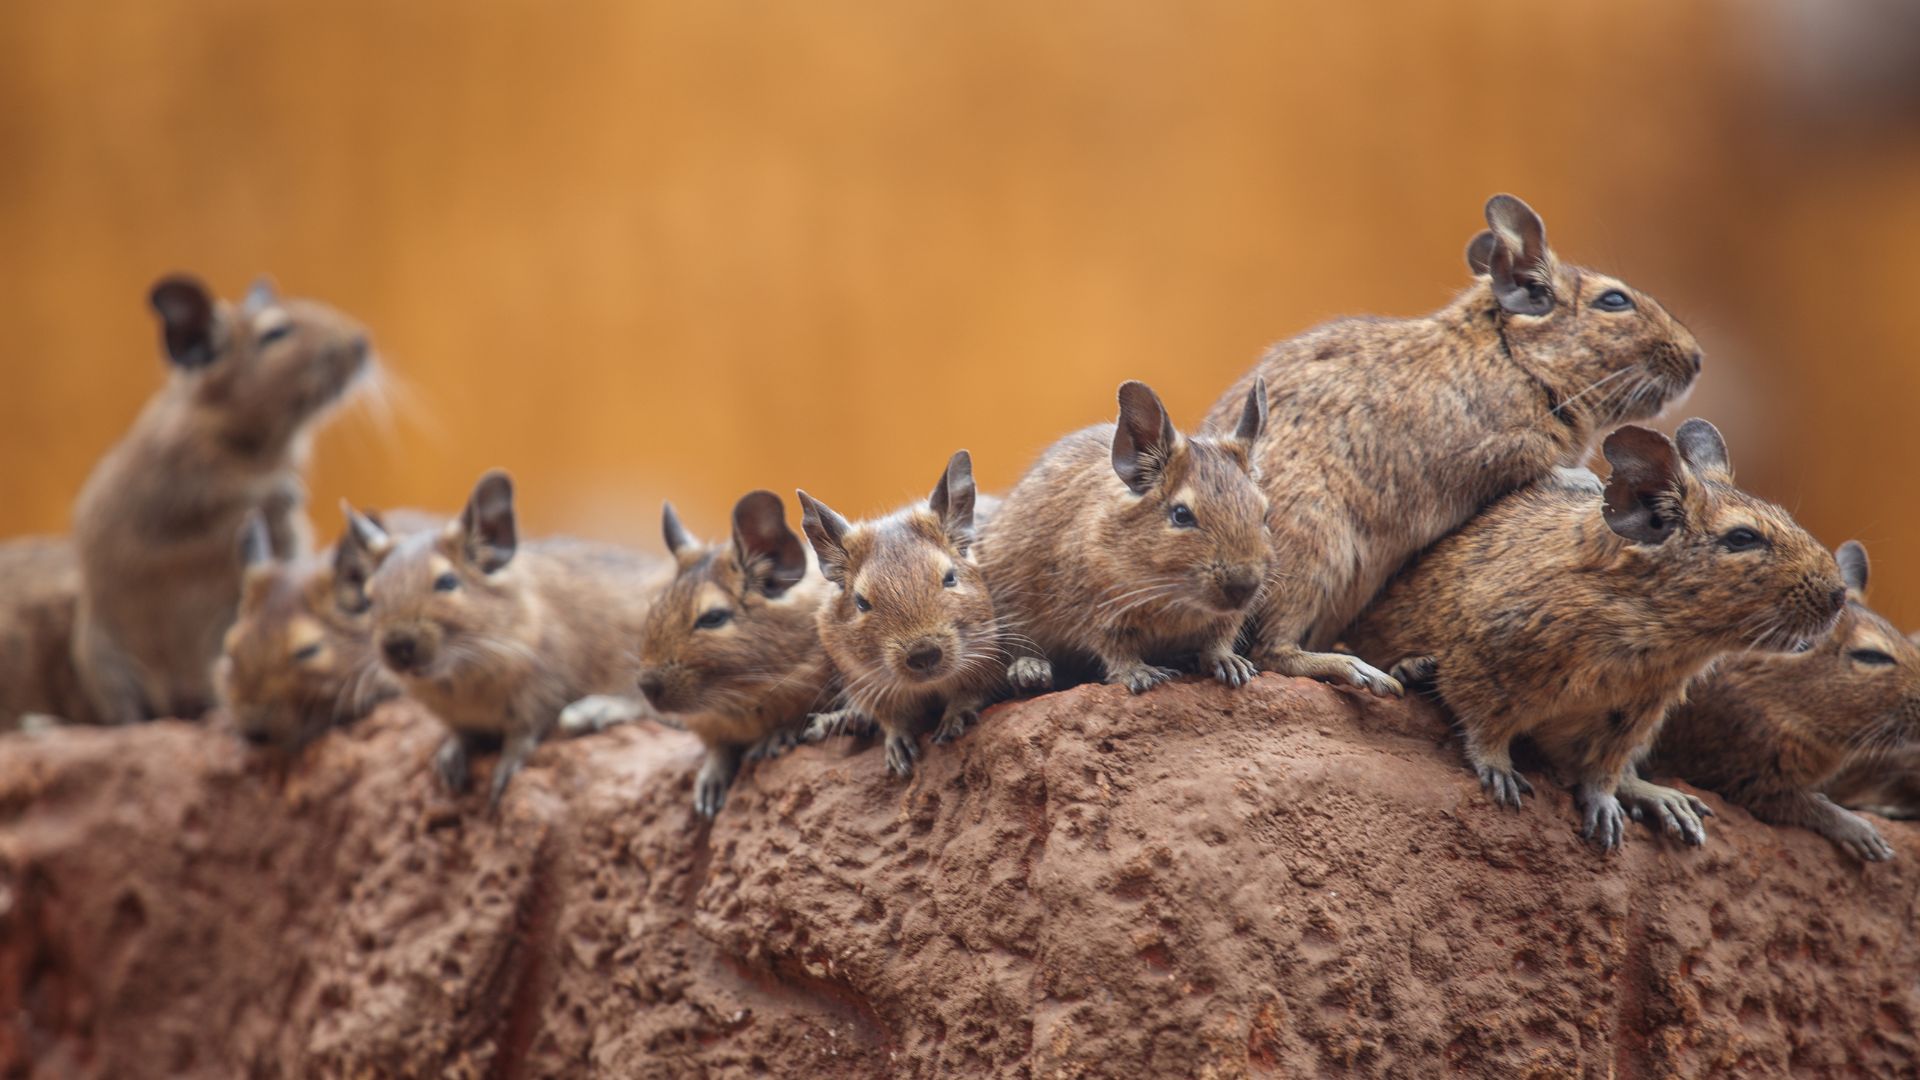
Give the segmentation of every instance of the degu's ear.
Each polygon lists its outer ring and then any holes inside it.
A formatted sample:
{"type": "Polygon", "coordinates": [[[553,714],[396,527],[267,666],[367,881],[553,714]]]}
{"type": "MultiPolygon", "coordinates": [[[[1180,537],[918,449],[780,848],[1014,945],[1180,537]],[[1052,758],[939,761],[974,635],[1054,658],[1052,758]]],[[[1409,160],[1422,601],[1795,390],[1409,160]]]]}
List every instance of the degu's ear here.
{"type": "Polygon", "coordinates": [[[783,501],[771,491],[759,490],[745,495],[736,503],[733,513],[733,541],[737,560],[747,575],[750,585],[769,597],[779,597],[803,580],[807,566],[805,546],[785,521],[783,501]]]}
{"type": "Polygon", "coordinates": [[[1167,462],[1178,448],[1180,436],[1173,426],[1161,401],[1152,389],[1139,381],[1127,381],[1118,390],[1119,414],[1112,446],[1112,461],[1115,472],[1134,494],[1144,494],[1157,483],[1167,462]]]}
{"type": "Polygon", "coordinates": [[[335,546],[333,564],[333,588],[335,605],[343,614],[363,613],[370,605],[365,586],[393,547],[392,539],[376,515],[359,513],[350,503],[342,500],[341,506],[346,519],[346,527],[335,546]]]}
{"type": "Polygon", "coordinates": [[[251,316],[275,304],[278,300],[278,291],[274,281],[270,275],[262,274],[256,278],[243,299],[241,307],[244,313],[251,316]]]}
{"type": "Polygon", "coordinates": [[[1256,376],[1252,387],[1249,391],[1235,430],[1220,441],[1238,444],[1249,453],[1264,432],[1268,416],[1268,394],[1264,377],[1256,376]]]}
{"type": "Polygon", "coordinates": [[[1674,497],[1682,485],[1680,458],[1672,442],[1658,432],[1631,424],[1609,434],[1602,449],[1613,470],[1604,492],[1603,516],[1611,530],[1635,543],[1656,544],[1667,538],[1680,525],[1678,500],[1674,497]]]}
{"type": "Polygon", "coordinates": [[[1511,195],[1499,194],[1489,200],[1484,211],[1490,230],[1491,242],[1483,245],[1478,237],[1468,248],[1469,265],[1475,264],[1476,254],[1483,255],[1495,299],[1508,313],[1535,316],[1547,314],[1553,307],[1554,256],[1546,241],[1543,221],[1526,203],[1511,195]]]}
{"type": "Polygon", "coordinates": [[[698,540],[683,526],[671,502],[663,502],[662,523],[664,541],[670,553],[677,555],[698,545],[698,540]]]}
{"type": "Polygon", "coordinates": [[[1834,551],[1844,582],[1852,599],[1856,601],[1864,601],[1868,587],[1869,575],[1869,560],[1866,548],[1859,541],[1849,540],[1834,551]]]}
{"type": "Polygon", "coordinates": [[[963,448],[952,455],[946,469],[934,487],[928,501],[928,506],[941,521],[949,540],[961,554],[965,555],[973,542],[976,493],[969,452],[963,448]]]}
{"type": "Polygon", "coordinates": [[[261,511],[255,510],[247,514],[236,535],[236,548],[239,562],[244,571],[272,563],[275,559],[270,530],[261,511]]]}
{"type": "Polygon", "coordinates": [[[816,554],[822,573],[829,580],[845,588],[848,557],[845,545],[845,538],[850,526],[846,519],[802,490],[795,492],[803,509],[803,529],[816,554]]]}
{"type": "Polygon", "coordinates": [[[517,550],[517,527],[511,478],[505,471],[496,469],[488,472],[480,478],[459,521],[466,560],[488,575],[498,571],[511,562],[517,550]]]}
{"type": "Polygon", "coordinates": [[[162,323],[162,338],[170,363],[184,370],[195,370],[211,364],[217,356],[217,314],[213,298],[202,283],[187,275],[173,275],[161,279],[151,289],[149,301],[162,323]]]}
{"type": "Polygon", "coordinates": [[[1677,429],[1675,439],[1682,460],[1697,473],[1715,473],[1726,479],[1731,479],[1732,472],[1727,448],[1723,438],[1715,426],[1703,419],[1690,418],[1677,429]]]}
{"type": "Polygon", "coordinates": [[[1472,272],[1479,277],[1489,275],[1493,252],[1496,242],[1494,234],[1489,230],[1483,230],[1471,240],[1465,252],[1467,262],[1472,272]]]}

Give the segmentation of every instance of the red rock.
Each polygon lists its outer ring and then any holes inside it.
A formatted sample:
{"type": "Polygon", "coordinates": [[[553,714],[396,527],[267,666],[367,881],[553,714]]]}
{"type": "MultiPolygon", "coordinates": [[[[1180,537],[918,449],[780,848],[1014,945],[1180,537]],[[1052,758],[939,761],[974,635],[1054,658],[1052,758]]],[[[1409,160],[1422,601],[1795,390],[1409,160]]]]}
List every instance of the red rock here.
{"type": "Polygon", "coordinates": [[[9,1075],[642,1076],[1303,1076],[1344,1068],[1363,1075],[1778,1075],[1790,1070],[1912,1076],[1920,1064],[1920,935],[1914,934],[1920,828],[1883,824],[1897,861],[1863,867],[1814,834],[1765,826],[1717,801],[1705,849],[1673,848],[1636,825],[1623,854],[1603,858],[1578,840],[1568,797],[1547,783],[1522,812],[1501,811],[1483,797],[1433,711],[1265,675],[1244,692],[1187,682],[1139,696],[1092,686],[994,710],[958,744],[930,750],[910,784],[885,777],[878,748],[848,741],[807,748],[745,772],[710,831],[696,826],[689,788],[700,753],[690,736],[641,726],[542,748],[494,820],[437,792],[427,765],[439,728],[405,704],[324,740],[284,776],[252,761],[229,733],[176,722],[0,738],[0,1064],[9,1075]]]}

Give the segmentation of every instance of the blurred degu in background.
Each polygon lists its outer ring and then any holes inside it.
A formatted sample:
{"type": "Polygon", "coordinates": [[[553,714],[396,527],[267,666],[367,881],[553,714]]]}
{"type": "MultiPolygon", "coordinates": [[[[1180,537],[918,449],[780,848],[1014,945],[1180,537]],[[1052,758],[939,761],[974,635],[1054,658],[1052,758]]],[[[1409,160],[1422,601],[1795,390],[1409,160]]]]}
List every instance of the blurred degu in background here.
{"type": "Polygon", "coordinates": [[[661,498],[712,531],[741,490],[807,485],[850,507],[882,508],[922,489],[921,464],[969,446],[983,488],[1003,490],[1056,433],[1108,417],[1120,379],[1151,381],[1177,417],[1195,417],[1267,344],[1337,314],[1428,312],[1467,281],[1461,251],[1489,192],[1519,192],[1551,222],[1554,245],[1652,290],[1699,332],[1709,362],[1687,412],[1711,416],[1740,450],[1742,486],[1784,503],[1827,542],[1858,536],[1874,547],[1878,606],[1899,625],[1920,623],[1920,508],[1906,496],[1920,378],[1920,7],[1901,2],[1578,0],[1541,6],[1477,0],[1442,5],[679,3],[105,1],[13,6],[0,29],[0,288],[6,296],[7,391],[0,398],[0,535],[63,531],[87,473],[164,377],[146,291],[166,271],[190,271],[233,298],[264,271],[288,293],[324,298],[370,326],[388,374],[380,409],[356,409],[321,437],[309,497],[320,535],[338,533],[337,501],[438,508],[488,465],[514,469],[529,527],[654,545],[661,498]]]}

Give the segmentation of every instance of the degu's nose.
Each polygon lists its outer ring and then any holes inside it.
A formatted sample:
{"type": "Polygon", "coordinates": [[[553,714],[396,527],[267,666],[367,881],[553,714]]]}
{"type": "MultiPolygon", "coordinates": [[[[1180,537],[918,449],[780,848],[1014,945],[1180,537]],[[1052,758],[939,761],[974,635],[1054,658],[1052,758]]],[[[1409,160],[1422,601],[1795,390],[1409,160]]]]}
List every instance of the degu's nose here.
{"type": "Polygon", "coordinates": [[[381,639],[381,650],[391,666],[403,670],[412,667],[418,653],[417,642],[413,636],[403,631],[388,631],[381,639]]]}
{"type": "Polygon", "coordinates": [[[1222,579],[1220,585],[1223,598],[1233,607],[1243,607],[1252,599],[1260,584],[1260,575],[1252,570],[1236,571],[1222,579]]]}
{"type": "Polygon", "coordinates": [[[944,652],[938,644],[924,640],[914,644],[908,652],[906,658],[907,666],[912,670],[919,673],[929,672],[937,668],[943,660],[944,652]]]}
{"type": "Polygon", "coordinates": [[[665,681],[658,672],[646,671],[641,674],[638,680],[638,686],[645,699],[659,708],[661,698],[665,691],[665,681]]]}

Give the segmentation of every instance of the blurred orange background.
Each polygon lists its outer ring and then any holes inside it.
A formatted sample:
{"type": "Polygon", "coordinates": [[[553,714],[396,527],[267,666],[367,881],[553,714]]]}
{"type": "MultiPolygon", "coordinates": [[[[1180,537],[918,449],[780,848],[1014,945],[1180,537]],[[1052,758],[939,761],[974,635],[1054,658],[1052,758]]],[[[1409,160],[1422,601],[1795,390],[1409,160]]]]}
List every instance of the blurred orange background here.
{"type": "Polygon", "coordinates": [[[951,449],[971,447],[984,484],[1001,489],[1058,433],[1110,416],[1116,383],[1142,377],[1190,424],[1267,343],[1342,313],[1424,313],[1467,282],[1461,253],[1489,193],[1513,190],[1538,208],[1562,257],[1622,274],[1690,322],[1709,350],[1705,378],[1685,410],[1721,424],[1746,485],[1784,503],[1829,543],[1860,536],[1876,555],[1876,600],[1899,623],[1920,626],[1920,511],[1908,496],[1920,371],[1920,23],[1903,3],[1454,2],[1284,7],[1249,3],[454,3],[96,0],[11,6],[0,29],[0,265],[7,385],[0,407],[0,535],[64,530],[76,488],[164,376],[145,289],[163,271],[193,270],[229,297],[266,271],[289,293],[325,298],[368,322],[399,385],[389,420],[359,408],[319,439],[310,484],[321,535],[338,530],[337,500],[453,509],[486,466],[514,470],[527,532],[569,531],[657,546],[658,501],[671,496],[698,533],[720,533],[731,501],[746,489],[806,487],[849,515],[879,510],[928,489],[951,449]]]}

